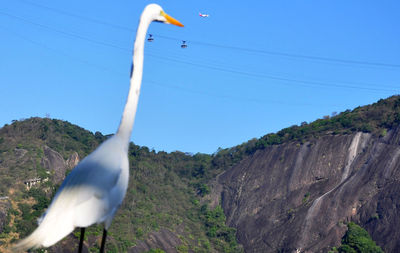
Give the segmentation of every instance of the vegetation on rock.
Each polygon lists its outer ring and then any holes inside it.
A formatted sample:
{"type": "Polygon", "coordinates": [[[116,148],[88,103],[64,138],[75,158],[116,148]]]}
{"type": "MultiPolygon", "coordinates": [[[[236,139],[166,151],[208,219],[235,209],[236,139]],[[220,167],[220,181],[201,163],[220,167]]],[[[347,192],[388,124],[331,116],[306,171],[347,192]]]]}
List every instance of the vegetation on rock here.
{"type": "Polygon", "coordinates": [[[342,245],[338,249],[334,248],[331,252],[347,253],[383,253],[382,249],[378,246],[376,244],[372,239],[368,233],[368,232],[358,225],[352,222],[347,225],[348,229],[342,240],[342,245]]]}

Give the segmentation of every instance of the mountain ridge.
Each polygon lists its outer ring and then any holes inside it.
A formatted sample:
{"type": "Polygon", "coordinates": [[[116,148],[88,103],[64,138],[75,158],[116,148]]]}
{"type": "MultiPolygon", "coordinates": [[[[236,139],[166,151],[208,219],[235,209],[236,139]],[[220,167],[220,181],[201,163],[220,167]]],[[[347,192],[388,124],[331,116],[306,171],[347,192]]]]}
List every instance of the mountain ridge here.
{"type": "MultiPolygon", "coordinates": [[[[386,207],[397,203],[389,200],[400,192],[396,187],[396,182],[377,180],[386,178],[396,179],[399,165],[397,159],[400,136],[400,96],[393,96],[375,103],[311,122],[287,128],[227,149],[220,149],[214,154],[186,154],[182,152],[157,152],[131,143],[129,152],[130,160],[130,182],[127,196],[111,227],[108,248],[111,252],[145,252],[158,249],[170,252],[291,252],[297,249],[307,252],[321,252],[340,244],[340,239],[346,231],[346,222],[355,221],[367,229],[380,246],[387,250],[398,250],[398,245],[390,242],[388,234],[396,232],[385,230],[385,225],[400,223],[394,218],[399,212],[386,207]],[[359,176],[367,187],[359,188],[376,194],[359,194],[366,202],[343,197],[343,192],[356,191],[348,182],[359,176]],[[346,215],[336,215],[338,219],[318,219],[321,215],[321,210],[330,206],[329,201],[334,201],[346,215]],[[385,157],[391,161],[384,169],[376,161],[385,157]],[[332,229],[318,231],[323,223],[328,221],[332,229]],[[342,196],[351,208],[343,207],[338,196],[342,196]],[[380,168],[372,170],[371,163],[380,168]],[[157,238],[157,243],[151,242],[150,238],[157,238]]],[[[93,133],[68,122],[54,119],[32,118],[15,122],[0,129],[0,196],[8,196],[0,204],[0,247],[28,233],[35,227],[35,220],[47,205],[58,184],[73,166],[108,137],[98,132],[93,133]],[[40,177],[40,182],[28,190],[24,181],[40,177]]],[[[50,252],[73,251],[79,233],[75,232],[58,245],[50,248],[50,252]]],[[[84,246],[89,250],[97,249],[101,228],[93,227],[88,231],[89,243],[84,246]]]]}

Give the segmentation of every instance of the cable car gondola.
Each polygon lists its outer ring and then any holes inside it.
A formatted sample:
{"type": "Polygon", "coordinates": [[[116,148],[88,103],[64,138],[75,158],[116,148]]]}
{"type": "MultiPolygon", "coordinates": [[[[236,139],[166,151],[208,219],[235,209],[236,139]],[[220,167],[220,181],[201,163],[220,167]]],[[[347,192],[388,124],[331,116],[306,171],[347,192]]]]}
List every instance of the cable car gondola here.
{"type": "Polygon", "coordinates": [[[187,48],[187,46],[186,41],[182,41],[181,48],[187,48]]]}
{"type": "Polygon", "coordinates": [[[155,39],[152,37],[152,34],[149,34],[149,36],[147,40],[149,41],[147,42],[151,42],[155,39]]]}

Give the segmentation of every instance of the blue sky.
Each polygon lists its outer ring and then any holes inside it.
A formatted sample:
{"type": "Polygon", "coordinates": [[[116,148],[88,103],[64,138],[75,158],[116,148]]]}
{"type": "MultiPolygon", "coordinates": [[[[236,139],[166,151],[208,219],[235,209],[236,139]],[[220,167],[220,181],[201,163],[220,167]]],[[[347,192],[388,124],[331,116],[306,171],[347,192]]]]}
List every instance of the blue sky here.
{"type": "MultiPolygon", "coordinates": [[[[183,23],[184,28],[155,23],[148,29],[155,41],[146,44],[143,83],[132,139],[136,143],[156,150],[212,153],[220,147],[230,147],[304,121],[310,122],[327,115],[368,104],[400,92],[400,68],[399,1],[348,0],[324,1],[207,1],[157,1],[165,11],[183,23]],[[186,40],[189,48],[181,49],[181,40],[186,40]],[[210,14],[209,18],[200,18],[198,12],[210,14]]],[[[93,132],[114,133],[118,126],[128,91],[131,50],[140,13],[149,1],[94,1],[4,0],[0,8],[0,108],[0,127],[12,121],[35,116],[56,118],[69,121],[93,132]]]]}

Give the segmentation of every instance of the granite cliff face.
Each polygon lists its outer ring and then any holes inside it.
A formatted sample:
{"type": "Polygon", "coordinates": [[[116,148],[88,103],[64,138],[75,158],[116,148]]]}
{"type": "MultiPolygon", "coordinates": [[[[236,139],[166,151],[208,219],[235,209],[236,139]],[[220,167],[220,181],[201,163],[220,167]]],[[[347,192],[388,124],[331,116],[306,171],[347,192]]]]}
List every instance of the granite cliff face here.
{"type": "Polygon", "coordinates": [[[328,135],[313,139],[303,144],[293,143],[274,145],[258,151],[218,177],[218,182],[221,189],[221,201],[227,217],[228,225],[237,228],[237,236],[240,243],[244,245],[245,252],[327,252],[331,247],[340,245],[340,241],[346,230],[345,222],[353,221],[366,228],[376,242],[387,252],[400,252],[399,231],[400,221],[400,127],[392,130],[384,137],[378,138],[366,133],[359,132],[347,135],[328,135]]]}
{"type": "Polygon", "coordinates": [[[181,245],[182,243],[181,239],[179,238],[177,234],[167,229],[161,229],[160,231],[156,231],[152,232],[149,234],[147,239],[143,241],[139,241],[137,245],[129,249],[129,253],[135,253],[148,252],[152,249],[162,248],[166,253],[173,253],[177,252],[177,246],[181,245]]]}
{"type": "Polygon", "coordinates": [[[65,161],[62,156],[62,155],[47,146],[43,146],[44,155],[41,160],[41,164],[46,170],[51,172],[52,175],[53,173],[52,180],[54,183],[59,184],[64,180],[66,171],[75,167],[79,162],[79,157],[77,153],[73,152],[69,158],[65,161]]]}

